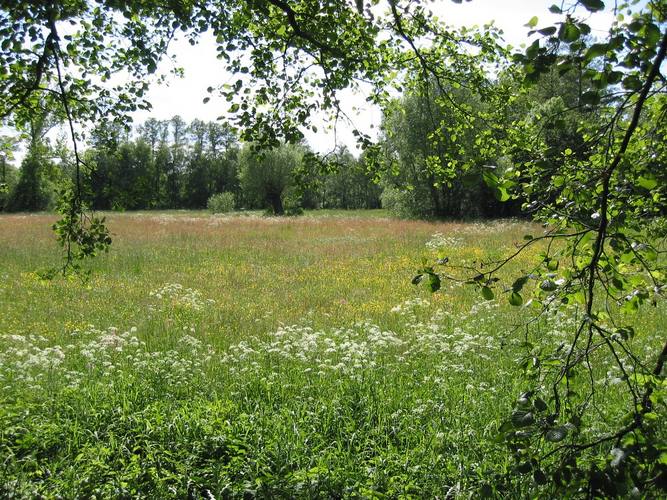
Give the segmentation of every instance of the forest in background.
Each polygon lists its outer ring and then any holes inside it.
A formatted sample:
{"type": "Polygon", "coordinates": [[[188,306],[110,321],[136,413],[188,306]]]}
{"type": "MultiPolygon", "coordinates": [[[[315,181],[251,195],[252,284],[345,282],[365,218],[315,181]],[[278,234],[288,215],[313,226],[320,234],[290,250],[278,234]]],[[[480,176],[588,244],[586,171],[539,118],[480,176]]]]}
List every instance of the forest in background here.
{"type": "MultiPolygon", "coordinates": [[[[434,145],[433,135],[456,126],[460,112],[438,98],[437,88],[426,97],[410,91],[387,107],[382,124],[382,138],[372,158],[365,153],[356,158],[343,146],[318,159],[305,141],[292,145],[284,144],[269,151],[256,151],[251,144],[243,144],[232,126],[224,122],[206,122],[196,119],[187,124],[179,115],[167,120],[149,119],[133,129],[105,121],[93,129],[84,156],[85,169],[83,179],[86,202],[95,210],[205,209],[214,195],[230,192],[233,201],[228,210],[264,209],[273,214],[298,214],[301,210],[326,208],[347,209],[387,208],[393,215],[406,218],[490,218],[522,215],[521,200],[501,200],[480,176],[470,179],[452,173],[452,167],[462,164],[474,164],[487,169],[499,177],[516,162],[522,160],[520,150],[515,157],[489,157],[477,139],[486,124],[481,121],[468,128],[468,134],[444,136],[450,140],[434,145]]],[[[8,212],[53,210],[62,183],[75,181],[74,157],[64,136],[52,141],[47,134],[60,123],[55,116],[45,111],[32,120],[22,133],[27,152],[19,170],[5,163],[2,175],[5,190],[0,195],[0,210],[8,212]]],[[[556,111],[580,107],[581,74],[560,75],[553,71],[541,77],[537,86],[517,99],[505,117],[506,125],[523,118],[547,130],[546,141],[552,153],[550,169],[555,170],[563,160],[557,157],[567,147],[579,150],[584,140],[579,120],[595,120],[595,111],[584,108],[565,123],[556,111]]],[[[485,106],[472,91],[458,89],[458,102],[479,108],[485,106]]],[[[511,80],[511,72],[506,72],[495,85],[511,85],[519,95],[520,82],[511,80]]],[[[7,157],[18,143],[5,137],[3,144],[7,157]]]]}

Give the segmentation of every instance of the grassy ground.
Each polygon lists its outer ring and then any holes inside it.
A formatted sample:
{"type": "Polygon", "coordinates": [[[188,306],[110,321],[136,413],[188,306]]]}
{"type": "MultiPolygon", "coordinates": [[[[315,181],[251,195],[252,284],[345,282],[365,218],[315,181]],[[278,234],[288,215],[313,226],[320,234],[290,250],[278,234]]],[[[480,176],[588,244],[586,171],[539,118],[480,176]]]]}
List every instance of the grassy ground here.
{"type": "MultiPolygon", "coordinates": [[[[500,301],[482,301],[474,288],[449,285],[435,296],[409,282],[422,260],[447,255],[461,262],[504,256],[525,233],[541,231],[528,223],[433,223],[392,220],[380,212],[313,212],[298,218],[265,218],[255,213],[224,217],[195,212],[109,214],[114,241],[111,252],[94,260],[92,279],[42,281],[34,271],[58,264],[60,256],[49,227],[51,215],[0,216],[0,448],[0,497],[225,497],[242,496],[287,497],[375,497],[471,495],[512,471],[512,464],[496,432],[525,383],[515,368],[523,333],[513,331],[527,314],[500,301]]],[[[540,343],[555,345],[566,337],[571,318],[554,316],[532,326],[540,343]]],[[[641,320],[651,332],[665,314],[641,320]]],[[[527,266],[530,260],[518,260],[508,272],[527,266]]],[[[509,487],[523,489],[527,483],[519,478],[509,487]]],[[[608,376],[602,362],[599,377],[608,376]]]]}

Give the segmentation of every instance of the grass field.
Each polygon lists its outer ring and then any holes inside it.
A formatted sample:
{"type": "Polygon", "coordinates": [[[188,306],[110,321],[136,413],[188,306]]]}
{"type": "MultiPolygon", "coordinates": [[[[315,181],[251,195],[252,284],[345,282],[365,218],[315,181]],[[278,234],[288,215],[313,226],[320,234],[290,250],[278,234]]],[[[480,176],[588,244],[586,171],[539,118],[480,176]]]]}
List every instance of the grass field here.
{"type": "MultiPolygon", "coordinates": [[[[0,216],[0,497],[203,497],[420,497],[475,496],[488,484],[501,484],[500,477],[512,477],[512,462],[496,433],[525,384],[516,368],[526,329],[515,330],[531,313],[525,308],[511,308],[504,300],[484,302],[474,288],[447,284],[438,295],[409,283],[423,260],[446,254],[462,262],[503,256],[528,232],[539,233],[541,227],[522,222],[433,223],[392,220],[380,212],[322,212],[295,218],[265,218],[255,214],[221,217],[195,212],[110,214],[108,222],[114,241],[111,251],[92,262],[93,275],[86,283],[76,279],[41,280],[35,271],[57,265],[61,256],[50,229],[51,215],[0,216]]],[[[599,416],[598,430],[628,409],[615,389],[616,376],[605,359],[600,359],[594,376],[610,381],[598,396],[610,402],[599,416]]],[[[554,346],[568,337],[573,316],[548,316],[530,326],[536,345],[554,346]]],[[[642,341],[649,347],[660,341],[657,325],[665,320],[664,308],[636,320],[649,333],[642,341]]],[[[505,483],[508,497],[528,490],[532,479],[517,477],[505,483]]],[[[507,269],[508,273],[528,265],[530,253],[507,269]]]]}

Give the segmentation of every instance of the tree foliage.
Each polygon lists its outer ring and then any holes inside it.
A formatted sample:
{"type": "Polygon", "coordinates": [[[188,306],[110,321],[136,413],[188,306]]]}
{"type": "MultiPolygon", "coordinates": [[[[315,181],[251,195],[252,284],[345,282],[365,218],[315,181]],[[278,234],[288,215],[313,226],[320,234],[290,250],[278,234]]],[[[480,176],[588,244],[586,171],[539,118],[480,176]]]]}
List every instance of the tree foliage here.
{"type": "Polygon", "coordinates": [[[227,125],[220,123],[207,123],[197,120],[187,125],[179,116],[167,121],[149,119],[138,128],[138,136],[132,137],[125,133],[125,129],[105,124],[95,129],[93,147],[85,152],[86,163],[94,167],[84,178],[84,185],[89,186],[91,203],[94,209],[116,209],[125,210],[159,208],[204,208],[211,194],[224,191],[238,192],[237,165],[238,147],[235,136],[227,125]]]}
{"type": "MultiPolygon", "coordinates": [[[[418,80],[409,86],[403,99],[392,101],[385,109],[382,177],[385,188],[384,199],[395,208],[395,212],[403,216],[468,218],[519,215],[519,204],[503,203],[509,196],[495,187],[491,188],[485,184],[485,175],[499,176],[507,166],[502,149],[495,144],[489,144],[487,123],[492,121],[499,130],[502,124],[510,125],[509,115],[514,100],[509,100],[503,105],[502,112],[492,109],[496,102],[483,103],[482,96],[471,89],[459,87],[439,88],[431,82],[424,83],[418,80]],[[463,114],[460,108],[467,110],[463,114]]],[[[489,82],[487,92],[506,93],[507,81],[489,82]]]]}
{"type": "Polygon", "coordinates": [[[365,209],[380,208],[380,200],[381,188],[378,183],[374,182],[366,167],[365,157],[362,155],[357,159],[343,146],[329,156],[325,165],[327,167],[317,180],[314,187],[315,196],[314,205],[322,208],[365,209]]]}
{"type": "Polygon", "coordinates": [[[293,173],[302,161],[304,150],[299,146],[285,144],[261,154],[256,154],[251,147],[246,147],[241,151],[239,161],[240,165],[239,172],[239,178],[246,200],[252,204],[260,204],[271,210],[274,215],[281,215],[285,213],[285,196],[287,188],[293,183],[293,173]]]}
{"type": "MultiPolygon", "coordinates": [[[[532,474],[535,484],[575,495],[600,496],[651,495],[655,488],[664,489],[667,475],[663,435],[657,422],[664,417],[665,380],[663,371],[667,344],[655,345],[653,352],[641,353],[633,348],[634,329],[628,316],[662,301],[665,289],[664,246],[649,229],[651,222],[665,213],[663,148],[655,147],[655,137],[664,140],[665,88],[661,72],[667,52],[667,3],[650,1],[646,8],[625,19],[621,13],[604,41],[584,37],[592,30],[573,8],[565,13],[555,5],[551,11],[565,14],[564,22],[536,30],[542,36],[515,59],[524,66],[527,84],[539,81],[546,73],[573,74],[580,87],[573,100],[551,100],[536,108],[529,117],[514,122],[509,152],[517,161],[496,183],[509,187],[547,228],[544,235],[529,235],[512,256],[497,262],[483,262],[467,279],[487,300],[502,291],[512,305],[521,306],[527,293],[542,315],[554,311],[574,311],[581,318],[568,341],[552,352],[535,351],[528,337],[522,366],[528,383],[511,415],[500,429],[521,473],[532,474]],[[603,355],[611,358],[627,388],[625,404],[628,413],[608,430],[599,433],[588,427],[591,411],[604,413],[597,395],[602,384],[594,378],[594,368],[603,355]],[[517,254],[544,241],[550,242],[532,269],[503,286],[495,275],[517,254]]],[[[421,273],[439,286],[439,273],[429,266],[421,273]]],[[[587,11],[602,10],[603,2],[579,2],[587,11]]],[[[446,266],[456,274],[463,270],[450,263],[446,266]]],[[[619,14],[629,6],[618,6],[619,14]]]]}

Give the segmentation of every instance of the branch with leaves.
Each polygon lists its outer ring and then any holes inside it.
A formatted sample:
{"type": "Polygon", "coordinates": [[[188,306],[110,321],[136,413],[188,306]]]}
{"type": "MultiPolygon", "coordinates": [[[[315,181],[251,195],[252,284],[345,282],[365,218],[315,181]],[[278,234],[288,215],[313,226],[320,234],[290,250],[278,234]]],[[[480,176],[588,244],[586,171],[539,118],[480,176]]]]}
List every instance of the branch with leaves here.
{"type": "MultiPolygon", "coordinates": [[[[583,38],[591,29],[570,10],[561,24],[535,31],[546,38],[543,46],[539,39],[514,59],[525,66],[527,84],[534,84],[555,66],[562,74],[580,67],[587,76],[589,88],[580,88],[580,97],[597,124],[586,122],[584,115],[580,127],[586,146],[575,153],[572,149],[563,150],[555,163],[546,156],[546,148],[534,147],[542,136],[543,126],[526,146],[528,160],[505,173],[518,187],[513,196],[524,198],[526,207],[539,207],[536,215],[548,228],[545,234],[518,245],[516,251],[501,261],[484,263],[474,268],[457,266],[443,258],[439,265],[422,268],[415,283],[427,278],[431,291],[441,288],[440,277],[466,282],[478,288],[485,300],[495,298],[493,290],[502,284],[497,273],[535,244],[548,244],[534,269],[506,288],[511,306],[525,304],[520,292],[533,281],[533,301],[541,306],[537,317],[557,311],[580,316],[568,342],[551,352],[529,352],[521,366],[530,385],[519,397],[510,417],[499,429],[516,461],[516,472],[531,474],[536,485],[576,494],[612,496],[633,491],[644,492],[663,487],[667,476],[667,450],[660,445],[658,420],[664,417],[666,387],[664,369],[667,344],[664,340],[651,351],[640,353],[631,345],[636,330],[625,323],[625,315],[635,313],[644,305],[661,303],[666,286],[667,269],[648,227],[653,218],[660,221],[667,208],[660,179],[666,157],[647,157],[643,135],[664,132],[664,127],[647,118],[664,110],[660,80],[667,52],[667,3],[653,2],[627,22],[614,25],[606,42],[598,42],[583,38]],[[586,420],[601,385],[596,379],[596,366],[605,355],[617,369],[627,392],[628,413],[625,419],[602,434],[586,429],[586,420]],[[597,63],[599,59],[606,61],[601,70],[597,63]],[[587,374],[577,383],[577,374],[587,374]]],[[[593,13],[605,7],[602,1],[583,1],[578,3],[593,13]]],[[[551,11],[565,13],[561,8],[554,6],[551,11]]]]}

